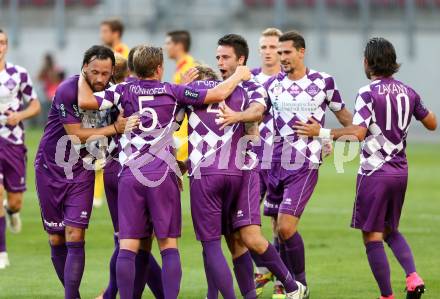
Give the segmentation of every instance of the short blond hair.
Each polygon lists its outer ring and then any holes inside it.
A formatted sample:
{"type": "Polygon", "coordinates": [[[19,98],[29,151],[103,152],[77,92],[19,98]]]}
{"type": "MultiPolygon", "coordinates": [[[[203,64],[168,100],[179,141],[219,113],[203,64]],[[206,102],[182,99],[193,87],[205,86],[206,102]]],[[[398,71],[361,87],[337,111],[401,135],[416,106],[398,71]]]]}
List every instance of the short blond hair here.
{"type": "Polygon", "coordinates": [[[138,78],[147,78],[153,76],[156,71],[158,67],[163,65],[163,55],[162,48],[158,47],[149,46],[144,44],[145,45],[138,45],[133,55],[133,62],[134,70],[138,78]]]}
{"type": "Polygon", "coordinates": [[[118,53],[114,53],[115,55],[115,62],[114,73],[113,77],[115,82],[113,83],[119,83],[123,82],[128,75],[129,73],[127,58],[126,60],[122,55],[118,53]]]}
{"type": "Polygon", "coordinates": [[[197,80],[213,80],[218,81],[219,79],[218,75],[210,66],[206,65],[199,65],[195,67],[198,71],[199,72],[198,75],[197,80]]]}
{"type": "Polygon", "coordinates": [[[282,31],[278,29],[273,27],[270,27],[266,29],[261,33],[261,35],[266,37],[269,36],[277,36],[278,38],[281,37],[282,33],[282,31]]]}

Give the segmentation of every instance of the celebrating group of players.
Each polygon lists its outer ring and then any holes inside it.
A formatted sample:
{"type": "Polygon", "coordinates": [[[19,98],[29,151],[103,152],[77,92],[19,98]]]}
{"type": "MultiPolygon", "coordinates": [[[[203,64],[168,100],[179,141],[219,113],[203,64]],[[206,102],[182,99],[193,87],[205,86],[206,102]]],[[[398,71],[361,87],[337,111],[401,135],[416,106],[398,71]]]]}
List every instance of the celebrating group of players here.
{"type": "MultiPolygon", "coordinates": [[[[318,181],[318,171],[323,155],[331,149],[331,140],[361,141],[361,157],[351,226],[362,231],[369,263],[383,298],[394,298],[390,280],[390,269],[382,241],[387,242],[406,273],[407,299],[419,298],[424,291],[424,283],[417,273],[410,248],[398,229],[407,183],[406,138],[412,115],[431,131],[437,126],[434,114],[425,108],[418,94],[412,88],[392,77],[399,70],[393,45],[382,37],[368,40],[364,54],[365,73],[371,82],[360,89],[356,99],[354,115],[347,110],[333,77],[306,67],[304,61],[306,46],[304,38],[296,31],[282,32],[274,28],[267,28],[258,40],[262,66],[251,71],[246,66],[249,50],[246,40],[238,34],[229,34],[219,38],[216,55],[220,76],[208,66],[196,66],[185,73],[180,84],[163,83],[163,54],[161,48],[142,44],[131,49],[127,60],[117,56],[107,46],[93,46],[85,52],[80,73],[65,80],[57,89],[35,160],[36,185],[44,228],[48,234],[53,266],[65,290],[65,298],[80,298],[79,289],[85,265],[84,240],[92,209],[95,169],[104,166],[104,184],[115,234],[115,248],[110,263],[110,279],[108,287],[99,298],[116,298],[117,292],[122,299],[140,298],[147,284],[156,298],[178,298],[182,273],[177,241],[181,234],[181,216],[180,193],[183,187],[182,175],[188,172],[192,216],[195,233],[203,248],[203,258],[208,286],[207,298],[235,298],[232,275],[221,247],[221,236],[225,236],[233,261],[235,277],[243,298],[257,298],[268,281],[275,277],[274,298],[310,298],[306,280],[304,244],[298,229],[299,221],[318,181]],[[173,135],[187,117],[188,159],[176,158],[177,143],[173,135]],[[260,202],[264,202],[264,215],[272,218],[274,239],[272,244],[261,234],[260,202]],[[326,129],[324,125],[327,108],[333,112],[344,128],[326,129]],[[157,240],[162,260],[160,267],[151,253],[153,238],[157,240]],[[254,280],[253,261],[257,266],[254,280]]],[[[7,34],[0,30],[0,112],[5,119],[0,126],[0,164],[1,186],[7,191],[6,214],[15,228],[24,190],[25,151],[22,120],[38,113],[39,107],[27,72],[22,68],[5,62],[7,34]]],[[[4,244],[5,218],[0,216],[0,257],[6,254],[4,244]]]]}

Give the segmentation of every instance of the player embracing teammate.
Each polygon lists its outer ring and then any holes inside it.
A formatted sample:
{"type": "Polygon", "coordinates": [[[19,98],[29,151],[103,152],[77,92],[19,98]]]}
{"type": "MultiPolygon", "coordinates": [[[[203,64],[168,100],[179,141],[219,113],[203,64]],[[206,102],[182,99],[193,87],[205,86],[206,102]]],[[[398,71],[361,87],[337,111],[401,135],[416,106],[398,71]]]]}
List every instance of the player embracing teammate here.
{"type": "Polygon", "coordinates": [[[371,80],[369,84],[359,89],[355,105],[355,112],[352,125],[346,128],[334,129],[321,128],[313,119],[309,125],[301,122],[296,125],[298,134],[336,139],[356,139],[362,141],[360,165],[356,188],[356,195],[351,226],[361,230],[369,264],[381,292],[381,299],[394,299],[391,283],[390,268],[384,248],[383,241],[387,243],[406,274],[407,299],[419,299],[425,290],[423,281],[417,273],[412,252],[405,238],[399,231],[399,222],[404,202],[408,176],[408,167],[405,151],[407,134],[412,117],[421,122],[429,130],[435,130],[437,126],[436,116],[424,106],[420,97],[414,89],[393,77],[400,67],[396,60],[396,53],[392,44],[384,38],[372,38],[367,43],[364,53],[364,67],[367,78],[371,80]]]}

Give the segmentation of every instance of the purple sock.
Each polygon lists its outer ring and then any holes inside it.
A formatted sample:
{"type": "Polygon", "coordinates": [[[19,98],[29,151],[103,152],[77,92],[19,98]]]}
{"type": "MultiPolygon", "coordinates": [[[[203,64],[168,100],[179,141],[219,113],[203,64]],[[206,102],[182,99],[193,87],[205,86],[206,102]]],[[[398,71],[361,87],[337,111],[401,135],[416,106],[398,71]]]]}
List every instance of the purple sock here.
{"type": "Polygon", "coordinates": [[[162,278],[164,294],[164,299],[174,299],[178,298],[179,293],[180,289],[180,285],[182,274],[181,264],[178,249],[174,248],[169,248],[161,251],[162,261],[162,278]]]}
{"type": "Polygon", "coordinates": [[[109,283],[107,288],[103,295],[103,299],[116,299],[117,294],[118,290],[116,278],[116,264],[119,251],[119,241],[118,236],[114,235],[114,251],[110,260],[109,269],[110,267],[109,276],[109,283]]]}
{"type": "Polygon", "coordinates": [[[389,265],[382,241],[377,241],[373,242],[366,243],[366,251],[370,267],[381,291],[381,295],[385,297],[392,295],[392,292],[390,276],[390,269],[389,265]]]}
{"type": "Polygon", "coordinates": [[[84,248],[85,242],[84,241],[80,242],[66,242],[67,250],[67,256],[64,271],[65,299],[75,299],[79,298],[79,290],[84,269],[85,263],[85,252],[84,248]]]}
{"type": "Polygon", "coordinates": [[[263,263],[263,266],[267,267],[284,286],[288,293],[296,291],[299,288],[292,274],[288,270],[288,269],[283,262],[280,257],[280,256],[273,245],[269,243],[268,247],[264,253],[260,255],[260,257],[263,263]]]}
{"type": "Polygon", "coordinates": [[[227,299],[236,298],[234,293],[233,280],[231,272],[229,268],[225,257],[222,251],[221,244],[221,240],[215,240],[213,241],[202,241],[203,251],[206,259],[205,264],[208,275],[211,278],[216,290],[219,290],[223,297],[223,298],[227,299]]]}
{"type": "Polygon", "coordinates": [[[251,255],[248,250],[246,253],[242,255],[237,258],[233,259],[234,269],[235,276],[241,293],[244,299],[255,299],[257,298],[254,280],[253,273],[254,275],[251,255]]]}
{"type": "Polygon", "coordinates": [[[303,240],[299,232],[297,232],[284,242],[285,246],[286,254],[286,258],[288,259],[289,269],[295,276],[295,279],[300,282],[304,285],[307,285],[306,279],[305,268],[305,253],[303,240]]]}
{"type": "Polygon", "coordinates": [[[133,299],[134,288],[135,274],[136,266],[135,268],[136,253],[130,250],[120,249],[117,259],[116,267],[116,271],[117,285],[119,290],[120,298],[123,299],[133,299]]]}
{"type": "Polygon", "coordinates": [[[3,217],[0,217],[0,252],[6,252],[6,223],[4,215],[3,217]]]}
{"type": "Polygon", "coordinates": [[[202,252],[204,265],[205,273],[207,281],[207,288],[208,286],[207,295],[207,299],[218,299],[218,290],[215,284],[214,278],[212,276],[211,272],[209,271],[208,270],[207,258],[204,250],[202,252]]]}
{"type": "Polygon", "coordinates": [[[64,271],[66,262],[67,254],[67,249],[66,244],[58,245],[51,245],[50,243],[51,249],[51,259],[55,270],[60,281],[63,285],[64,287],[64,271]]]}
{"type": "Polygon", "coordinates": [[[407,242],[401,233],[397,231],[393,231],[395,232],[390,233],[385,241],[392,250],[395,256],[406,273],[407,276],[412,273],[416,272],[415,264],[412,252],[407,242]]]}
{"type": "Polygon", "coordinates": [[[162,270],[161,268],[154,257],[151,253],[149,253],[147,266],[146,270],[146,274],[145,281],[148,286],[155,297],[157,299],[162,299],[164,298],[164,294],[162,278],[162,270]]]}
{"type": "Polygon", "coordinates": [[[156,298],[161,299],[165,298],[164,297],[161,276],[161,269],[151,253],[144,250],[139,250],[135,260],[136,273],[134,287],[134,299],[140,299],[147,283],[156,298]]]}
{"type": "Polygon", "coordinates": [[[293,274],[290,264],[289,260],[287,256],[286,248],[284,243],[281,243],[279,249],[279,253],[282,260],[285,265],[291,274],[292,272],[293,274]]]}

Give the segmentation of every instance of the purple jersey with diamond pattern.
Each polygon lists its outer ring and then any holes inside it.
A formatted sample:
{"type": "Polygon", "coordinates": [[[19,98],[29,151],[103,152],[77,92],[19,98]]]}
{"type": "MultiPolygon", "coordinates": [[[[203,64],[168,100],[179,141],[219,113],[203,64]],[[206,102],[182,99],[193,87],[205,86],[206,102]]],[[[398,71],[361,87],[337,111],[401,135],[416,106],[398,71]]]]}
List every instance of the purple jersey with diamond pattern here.
{"type": "Polygon", "coordinates": [[[55,180],[70,183],[93,181],[94,175],[94,171],[86,168],[85,164],[91,165],[95,159],[87,150],[85,145],[77,146],[73,146],[65,130],[63,125],[68,124],[76,124],[80,123],[85,127],[91,128],[97,125],[100,121],[95,120],[96,113],[91,111],[86,113],[78,108],[78,82],[79,76],[75,75],[63,81],[57,89],[49,112],[48,119],[37,153],[35,162],[35,166],[49,175],[55,180]]]}
{"type": "Polygon", "coordinates": [[[312,138],[299,137],[296,133],[293,127],[297,121],[308,122],[308,118],[312,117],[323,126],[325,122],[325,114],[327,107],[334,112],[341,110],[345,105],[341,97],[333,77],[325,73],[307,69],[306,75],[302,78],[296,81],[290,80],[286,74],[282,72],[277,75],[266,82],[265,86],[268,92],[274,116],[275,134],[283,139],[291,145],[292,149],[291,153],[282,153],[275,150],[271,161],[294,162],[298,153],[313,163],[321,163],[321,140],[312,138]]]}
{"type": "Polygon", "coordinates": [[[24,144],[24,127],[22,121],[15,126],[6,125],[7,111],[12,112],[17,112],[23,110],[30,101],[37,98],[33,86],[31,79],[26,69],[20,66],[9,63],[6,63],[5,68],[0,73],[0,144],[3,142],[7,142],[15,144],[24,144]]]}
{"type": "MultiPolygon", "coordinates": [[[[270,151],[272,151],[274,131],[274,123],[272,107],[268,108],[263,115],[263,119],[259,125],[260,138],[261,142],[259,146],[254,146],[254,151],[255,151],[260,162],[271,162],[272,158],[272,154],[264,154],[265,149],[270,151]]],[[[254,80],[263,86],[272,76],[267,75],[262,72],[262,68],[256,68],[251,71],[253,75],[254,80]]]]}
{"type": "Polygon", "coordinates": [[[166,173],[175,163],[172,134],[179,127],[177,123],[178,105],[203,105],[207,90],[195,90],[186,86],[160,82],[155,80],[137,80],[116,85],[104,91],[95,94],[100,110],[107,109],[112,106],[122,108],[125,118],[138,113],[141,117],[141,123],[138,128],[129,133],[123,134],[119,140],[120,149],[119,160],[123,166],[134,167],[144,173],[166,173]]]}
{"type": "MultiPolygon", "coordinates": [[[[250,150],[250,146],[249,139],[246,139],[245,124],[241,123],[226,127],[224,130],[220,130],[220,126],[216,123],[217,114],[220,113],[219,104],[212,104],[207,106],[191,106],[187,107],[188,115],[189,157],[189,175],[197,177],[199,175],[217,174],[242,175],[242,170],[255,167],[256,157],[250,150]]],[[[243,111],[247,109],[251,103],[259,103],[266,106],[265,99],[265,95],[260,89],[261,86],[253,82],[243,82],[242,86],[238,86],[230,96],[226,99],[225,104],[235,111],[243,111]]],[[[195,81],[190,86],[196,89],[201,89],[212,88],[221,82],[216,81],[195,81]]]]}
{"type": "Polygon", "coordinates": [[[356,100],[353,124],[367,128],[368,130],[365,140],[361,143],[361,156],[359,173],[369,175],[374,173],[378,175],[407,175],[407,161],[405,151],[407,135],[412,116],[414,116],[417,120],[421,120],[427,116],[429,112],[424,106],[419,95],[410,87],[399,81],[392,78],[383,78],[372,82],[368,85],[360,89],[356,100]]]}

